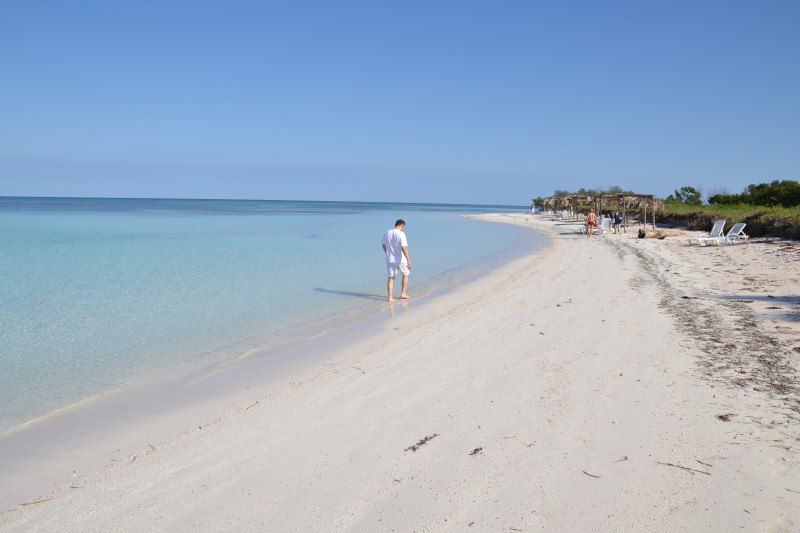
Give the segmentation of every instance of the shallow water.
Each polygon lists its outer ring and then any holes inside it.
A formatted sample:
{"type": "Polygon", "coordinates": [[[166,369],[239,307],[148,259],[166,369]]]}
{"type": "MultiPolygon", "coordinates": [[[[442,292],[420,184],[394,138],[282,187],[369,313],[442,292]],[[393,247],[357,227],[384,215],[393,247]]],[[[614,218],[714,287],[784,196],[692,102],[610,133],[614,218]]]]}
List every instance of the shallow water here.
{"type": "Polygon", "coordinates": [[[412,291],[427,291],[487,262],[510,253],[520,245],[520,233],[503,226],[472,221],[459,216],[463,213],[518,210],[506,207],[417,204],[199,200],[76,199],[0,198],[0,376],[0,431],[103,392],[144,381],[183,375],[255,350],[310,335],[342,319],[376,307],[384,297],[385,267],[379,236],[399,217],[408,220],[407,232],[413,262],[412,291]]]}

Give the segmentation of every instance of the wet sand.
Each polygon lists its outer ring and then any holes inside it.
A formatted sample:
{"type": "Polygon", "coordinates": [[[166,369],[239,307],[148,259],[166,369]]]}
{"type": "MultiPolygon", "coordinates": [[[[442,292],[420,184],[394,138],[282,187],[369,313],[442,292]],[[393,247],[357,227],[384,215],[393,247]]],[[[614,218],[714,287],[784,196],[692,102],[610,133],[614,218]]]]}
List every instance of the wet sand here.
{"type": "Polygon", "coordinates": [[[27,502],[3,502],[2,527],[9,530],[216,529],[322,530],[656,530],[792,530],[800,525],[798,353],[800,268],[795,243],[751,243],[721,248],[688,248],[684,238],[636,239],[634,233],[588,237],[578,234],[579,225],[523,215],[481,215],[483,220],[532,226],[551,237],[549,248],[513,262],[397,318],[373,336],[332,349],[329,357],[297,373],[288,383],[258,383],[195,425],[175,429],[172,437],[120,452],[103,467],[79,473],[27,502]]]}

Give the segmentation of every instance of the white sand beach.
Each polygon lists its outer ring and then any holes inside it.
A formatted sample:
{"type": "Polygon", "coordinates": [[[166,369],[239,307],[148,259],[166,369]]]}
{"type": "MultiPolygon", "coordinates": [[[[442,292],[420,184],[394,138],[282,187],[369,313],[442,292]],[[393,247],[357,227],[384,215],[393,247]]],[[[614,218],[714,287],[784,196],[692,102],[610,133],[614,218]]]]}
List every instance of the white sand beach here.
{"type": "MultiPolygon", "coordinates": [[[[77,470],[31,500],[13,501],[14,488],[5,479],[0,528],[7,531],[210,530],[329,531],[493,531],[744,530],[785,531],[800,529],[800,294],[800,246],[790,242],[755,242],[724,247],[687,248],[685,238],[637,239],[634,232],[588,238],[578,233],[579,223],[550,221],[540,216],[503,214],[479,216],[482,220],[532,226],[551,238],[546,250],[518,259],[397,317],[370,337],[335,349],[330,357],[293,377],[290,385],[256,384],[230,401],[204,406],[205,421],[175,427],[148,445],[120,450],[98,469],[77,470]]],[[[43,460],[38,469],[64,468],[43,460]]]]}

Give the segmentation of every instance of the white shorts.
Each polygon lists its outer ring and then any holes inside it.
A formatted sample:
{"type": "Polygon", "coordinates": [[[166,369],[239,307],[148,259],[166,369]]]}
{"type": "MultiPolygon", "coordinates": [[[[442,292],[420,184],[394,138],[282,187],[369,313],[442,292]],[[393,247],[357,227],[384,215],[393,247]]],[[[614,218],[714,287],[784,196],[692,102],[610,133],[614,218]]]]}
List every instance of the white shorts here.
{"type": "Polygon", "coordinates": [[[406,263],[403,262],[399,263],[387,263],[387,273],[389,278],[394,278],[398,272],[404,277],[409,275],[410,271],[406,263]]]}

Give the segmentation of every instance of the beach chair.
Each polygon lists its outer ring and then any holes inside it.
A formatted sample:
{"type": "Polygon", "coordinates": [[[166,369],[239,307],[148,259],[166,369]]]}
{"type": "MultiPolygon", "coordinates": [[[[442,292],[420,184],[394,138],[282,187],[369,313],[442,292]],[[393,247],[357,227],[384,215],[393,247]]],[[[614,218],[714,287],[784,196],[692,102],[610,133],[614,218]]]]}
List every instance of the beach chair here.
{"type": "Polygon", "coordinates": [[[702,246],[712,244],[721,245],[725,238],[723,231],[726,220],[716,220],[710,233],[707,235],[702,234],[689,240],[689,244],[698,244],[702,246]]]}
{"type": "Polygon", "coordinates": [[[733,226],[725,236],[724,241],[725,243],[740,242],[748,240],[749,236],[745,234],[743,230],[747,223],[737,223],[733,225],[733,226]]]}
{"type": "MultiPolygon", "coordinates": [[[[598,224],[598,226],[594,228],[592,234],[603,234],[611,232],[611,225],[612,219],[608,218],[600,218],[598,224]]],[[[580,231],[585,234],[588,233],[588,228],[585,224],[580,231]]]]}

